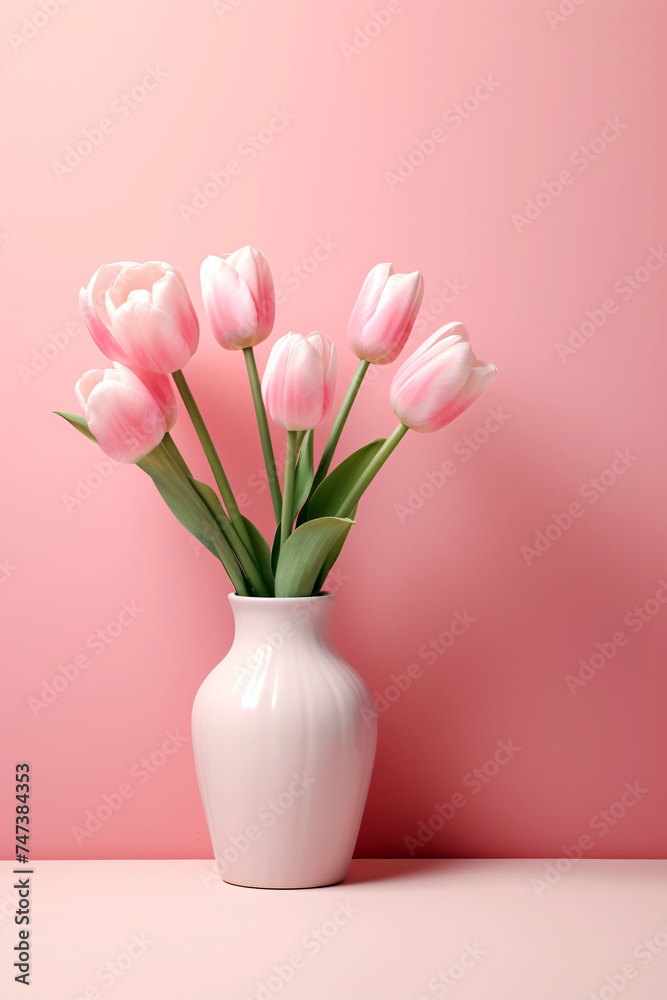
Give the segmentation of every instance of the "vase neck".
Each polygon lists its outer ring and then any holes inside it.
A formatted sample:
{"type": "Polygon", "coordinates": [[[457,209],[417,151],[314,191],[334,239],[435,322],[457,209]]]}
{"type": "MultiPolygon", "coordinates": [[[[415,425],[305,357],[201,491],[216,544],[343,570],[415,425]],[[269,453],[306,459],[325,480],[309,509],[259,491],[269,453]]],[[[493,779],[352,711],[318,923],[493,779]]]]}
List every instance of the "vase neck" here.
{"type": "Polygon", "coordinates": [[[257,645],[266,644],[278,648],[295,638],[318,639],[328,644],[331,640],[330,626],[334,595],[326,595],[309,598],[253,598],[230,595],[230,602],[234,616],[235,630],[235,643],[246,645],[257,645]]]}

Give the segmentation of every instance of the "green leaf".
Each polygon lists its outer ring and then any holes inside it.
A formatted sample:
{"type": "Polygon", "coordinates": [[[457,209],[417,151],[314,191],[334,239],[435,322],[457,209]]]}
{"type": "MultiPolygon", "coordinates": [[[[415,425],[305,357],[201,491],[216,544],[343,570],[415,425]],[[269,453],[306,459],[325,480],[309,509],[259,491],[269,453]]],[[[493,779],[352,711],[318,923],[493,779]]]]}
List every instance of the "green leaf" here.
{"type": "Polygon", "coordinates": [[[207,503],[202,497],[198,487],[207,484],[196,484],[186,476],[162,446],[159,446],[135,464],[150,476],[167,505],[183,526],[189,531],[210,551],[221,561],[229,573],[228,559],[236,561],[207,503]]]}
{"type": "Polygon", "coordinates": [[[198,480],[191,476],[187,476],[190,482],[206,505],[218,524],[220,525],[226,517],[225,513],[217,493],[206,483],[198,480]]]}
{"type": "MultiPolygon", "coordinates": [[[[317,578],[316,584],[313,592],[316,594],[321,591],[325,583],[327,577],[341,553],[343,547],[347,539],[351,527],[354,520],[352,522],[342,534],[340,538],[333,544],[325,558],[317,578]]],[[[355,518],[358,505],[357,504],[351,514],[351,519],[355,518]]]]}
{"type": "Polygon", "coordinates": [[[333,469],[316,489],[308,502],[307,511],[307,520],[335,515],[352,488],[357,482],[384,443],[385,438],[379,438],[354,452],[333,469]]]}
{"type": "Polygon", "coordinates": [[[272,566],[272,552],[266,540],[257,527],[245,516],[241,515],[247,529],[256,563],[263,578],[266,582],[270,590],[273,590],[274,580],[274,574],[272,566]]]}
{"type": "Polygon", "coordinates": [[[314,476],[314,463],[313,456],[314,436],[313,429],[307,431],[301,446],[296,468],[294,491],[293,514],[293,519],[296,517],[309,495],[314,476]]]}
{"type": "Polygon", "coordinates": [[[52,411],[57,415],[61,416],[63,418],[85,436],[97,444],[97,440],[90,430],[89,430],[87,422],[83,416],[66,412],[58,411],[52,411]]]}
{"type": "Polygon", "coordinates": [[[296,528],[286,541],[280,554],[275,579],[275,597],[305,597],[311,595],[327,555],[331,549],[349,529],[354,522],[347,518],[323,517],[308,521],[296,528]]]}

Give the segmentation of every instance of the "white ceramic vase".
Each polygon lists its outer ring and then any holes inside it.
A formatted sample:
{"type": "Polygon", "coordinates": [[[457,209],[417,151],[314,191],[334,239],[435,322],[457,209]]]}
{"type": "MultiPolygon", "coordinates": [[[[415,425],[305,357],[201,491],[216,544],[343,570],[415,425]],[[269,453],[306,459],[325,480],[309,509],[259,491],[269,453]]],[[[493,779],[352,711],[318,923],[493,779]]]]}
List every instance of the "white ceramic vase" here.
{"type": "Polygon", "coordinates": [[[340,656],[333,645],[329,628],[334,595],[307,598],[253,598],[229,595],[235,622],[235,638],[229,653],[202,683],[193,704],[192,737],[198,779],[217,865],[224,881],[237,885],[266,888],[304,888],[334,884],[344,879],[354,850],[370,780],[376,746],[377,728],[372,697],[364,681],[340,656]]]}

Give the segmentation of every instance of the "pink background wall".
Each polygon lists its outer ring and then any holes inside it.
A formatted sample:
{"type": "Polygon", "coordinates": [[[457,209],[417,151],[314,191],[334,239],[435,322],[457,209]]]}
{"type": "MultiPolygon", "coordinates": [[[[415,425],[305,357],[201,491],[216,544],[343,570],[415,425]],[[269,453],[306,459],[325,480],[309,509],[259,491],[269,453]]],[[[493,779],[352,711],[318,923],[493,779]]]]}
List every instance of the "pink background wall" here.
{"type": "MultiPolygon", "coordinates": [[[[667,562],[664,540],[664,289],[667,276],[665,4],[646,0],[476,0],[308,3],[303,0],[157,3],[149,0],[73,0],[45,19],[37,4],[3,3],[7,121],[2,228],[5,288],[3,389],[6,483],[1,586],[7,645],[0,795],[8,796],[14,760],[33,763],[34,854],[43,858],[200,857],[211,855],[188,737],[193,694],[231,642],[227,581],[207,552],[197,552],[142,473],[130,468],[95,470],[102,456],[49,412],[74,407],[74,380],[102,360],[76,316],[77,289],[102,261],[160,258],[182,269],[199,310],[198,268],[202,257],[252,243],[267,252],[280,292],[277,331],[321,329],[337,341],[340,352],[339,400],[355,364],[344,343],[347,318],[366,270],[380,260],[425,273],[426,294],[413,345],[445,321],[464,320],[478,353],[501,369],[490,392],[444,433],[408,436],[367,497],[339,565],[335,636],[341,651],[380,695],[413,662],[422,673],[381,715],[379,751],[357,855],[553,856],[585,836],[588,857],[656,857],[664,848],[665,790],[664,662],[667,562]],[[133,794],[85,840],[74,833],[125,782],[133,794]],[[182,208],[232,158],[241,171],[193,213],[182,208]],[[105,118],[98,146],[65,173],[54,165],[105,118]],[[539,555],[526,548],[573,503],[578,515],[539,555]],[[63,670],[73,678],[46,707],[34,706],[63,670]],[[262,149],[251,156],[245,140],[272,125],[262,149]],[[449,629],[457,614],[469,624],[455,639],[449,629]],[[430,480],[446,459],[457,472],[430,480]],[[498,740],[520,749],[497,758],[498,740]],[[171,733],[183,736],[153,757],[171,733]]],[[[221,352],[203,321],[202,345],[188,373],[250,515],[269,527],[269,504],[256,487],[261,460],[240,356],[221,352]]],[[[348,451],[395,426],[387,398],[393,367],[367,383],[343,442],[348,451]]],[[[183,418],[174,433],[204,476],[193,438],[183,418]]],[[[270,342],[256,352],[263,369],[270,342]]],[[[3,823],[4,851],[14,851],[3,823]]]]}

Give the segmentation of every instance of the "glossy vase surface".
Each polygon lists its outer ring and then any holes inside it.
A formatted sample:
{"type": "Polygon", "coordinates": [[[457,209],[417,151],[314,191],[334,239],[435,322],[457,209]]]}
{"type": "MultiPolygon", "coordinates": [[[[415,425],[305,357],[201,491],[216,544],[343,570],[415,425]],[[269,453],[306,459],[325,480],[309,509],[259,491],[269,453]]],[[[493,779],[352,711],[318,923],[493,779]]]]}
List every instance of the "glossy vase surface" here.
{"type": "Polygon", "coordinates": [[[340,657],[331,640],[330,624],[334,595],[309,598],[252,598],[229,595],[235,622],[235,638],[228,654],[203,682],[193,703],[192,738],[198,779],[217,865],[224,881],[237,885],[267,888],[303,888],[335,884],[345,878],[355,845],[368,790],[376,746],[376,718],[371,694],[361,677],[340,657]]]}

